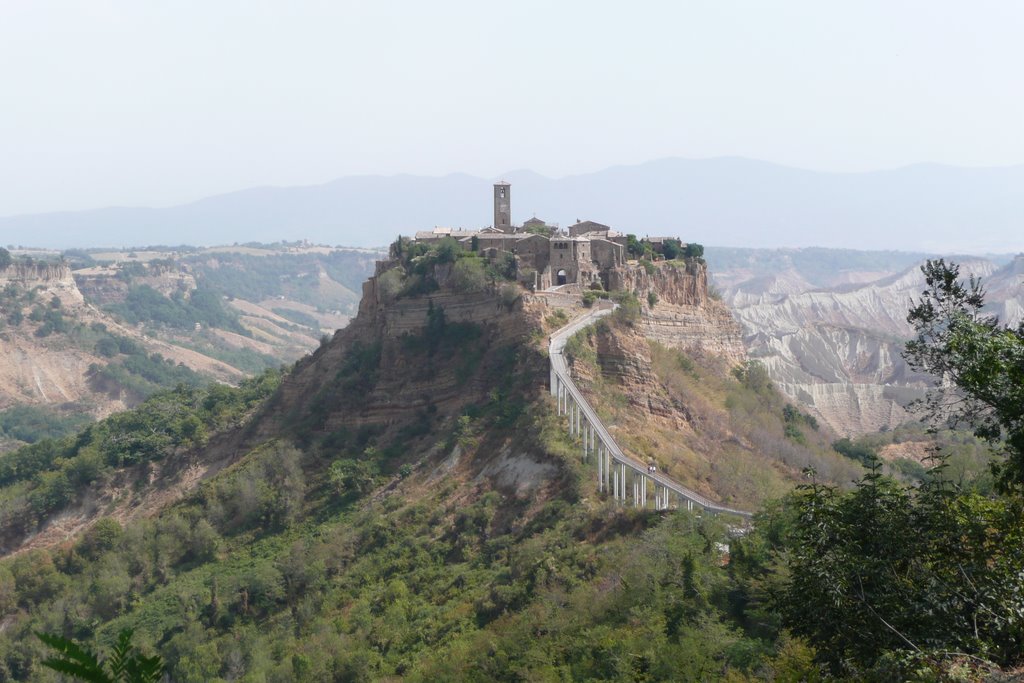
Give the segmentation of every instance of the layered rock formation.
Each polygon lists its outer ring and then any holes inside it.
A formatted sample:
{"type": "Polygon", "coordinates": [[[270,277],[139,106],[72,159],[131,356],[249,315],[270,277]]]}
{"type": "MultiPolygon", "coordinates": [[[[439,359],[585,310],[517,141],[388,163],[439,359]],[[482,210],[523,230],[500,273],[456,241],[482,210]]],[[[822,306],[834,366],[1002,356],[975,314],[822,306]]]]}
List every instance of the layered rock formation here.
{"type": "Polygon", "coordinates": [[[636,292],[644,306],[643,319],[643,332],[645,336],[669,347],[681,349],[694,354],[706,354],[723,358],[732,363],[740,363],[746,359],[741,329],[725,304],[709,296],[707,265],[692,259],[687,262],[661,262],[650,271],[638,266],[628,266],[614,270],[610,278],[610,288],[636,292]],[[647,304],[647,296],[652,293],[658,298],[653,308],[647,304]]]}
{"type": "MultiPolygon", "coordinates": [[[[878,278],[878,270],[846,273],[831,286],[814,286],[793,268],[774,275],[752,272],[722,274],[726,297],[743,329],[743,339],[750,355],[764,363],[773,379],[787,395],[815,410],[837,433],[856,434],[892,427],[915,417],[906,409],[913,400],[922,396],[933,378],[912,371],[901,357],[904,343],[913,333],[906,319],[909,308],[925,287],[922,274],[916,266],[878,278]],[[857,283],[875,277],[869,284],[857,283]]],[[[1024,312],[1024,255],[1003,266],[984,259],[961,259],[961,275],[981,277],[986,286],[989,309],[1009,325],[1018,325],[1024,312]]]]}
{"type": "Polygon", "coordinates": [[[60,299],[63,306],[70,307],[79,306],[84,303],[84,299],[73,278],[71,269],[66,264],[32,263],[16,262],[5,268],[0,270],[0,289],[12,285],[24,291],[30,291],[40,287],[49,296],[56,296],[60,299]]]}

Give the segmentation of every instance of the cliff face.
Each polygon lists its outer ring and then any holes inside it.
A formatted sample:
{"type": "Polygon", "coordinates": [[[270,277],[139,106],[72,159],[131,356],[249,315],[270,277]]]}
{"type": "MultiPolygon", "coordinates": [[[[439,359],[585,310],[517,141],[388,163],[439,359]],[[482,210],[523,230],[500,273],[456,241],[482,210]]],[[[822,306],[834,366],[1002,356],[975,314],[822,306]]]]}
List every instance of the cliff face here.
{"type": "MultiPolygon", "coordinates": [[[[721,282],[743,330],[744,341],[751,356],[763,362],[774,382],[790,397],[812,408],[839,434],[858,434],[892,427],[916,417],[907,408],[911,401],[922,396],[933,378],[912,371],[901,356],[905,342],[914,333],[906,320],[908,310],[926,285],[917,266],[889,273],[875,271],[838,273],[829,281],[837,284],[816,287],[792,267],[771,276],[760,274],[750,278],[746,268],[724,273],[721,282]]],[[[1001,268],[989,261],[974,259],[961,262],[961,276],[973,275],[984,279],[987,307],[1009,325],[1018,325],[1024,311],[1024,256],[1001,268]]]]}
{"type": "Polygon", "coordinates": [[[12,284],[26,292],[42,286],[48,296],[57,296],[64,306],[80,306],[84,304],[84,299],[75,282],[69,267],[63,264],[35,264],[15,263],[0,271],[0,289],[12,284]]]}
{"type": "Polygon", "coordinates": [[[273,417],[262,426],[264,435],[286,431],[304,416],[316,416],[307,426],[315,432],[328,433],[340,430],[368,429],[391,433],[406,426],[411,416],[421,415],[424,421],[435,421],[458,415],[468,405],[485,403],[497,377],[513,366],[522,379],[542,389],[547,375],[546,363],[537,346],[524,343],[541,329],[544,304],[524,295],[507,304],[495,291],[463,293],[445,289],[417,296],[396,298],[382,294],[376,276],[365,282],[359,312],[352,322],[312,355],[296,364],[295,371],[285,379],[271,409],[273,417]]]}
{"type": "Polygon", "coordinates": [[[644,307],[642,332],[645,336],[666,346],[701,355],[715,356],[733,364],[742,363],[746,358],[741,329],[727,306],[708,295],[707,264],[691,261],[657,263],[651,273],[639,266],[630,265],[612,272],[609,283],[611,288],[636,292],[644,307]],[[653,307],[648,306],[648,293],[654,293],[658,299],[653,307]]]}

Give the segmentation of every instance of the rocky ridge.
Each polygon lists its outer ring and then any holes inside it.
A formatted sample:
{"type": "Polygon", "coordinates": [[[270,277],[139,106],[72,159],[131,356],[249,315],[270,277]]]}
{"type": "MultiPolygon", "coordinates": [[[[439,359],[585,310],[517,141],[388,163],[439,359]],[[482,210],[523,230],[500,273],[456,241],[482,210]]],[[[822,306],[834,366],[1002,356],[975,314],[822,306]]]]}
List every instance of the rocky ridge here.
{"type": "MultiPolygon", "coordinates": [[[[924,288],[923,276],[917,266],[878,276],[878,270],[850,271],[827,286],[814,286],[792,267],[776,274],[725,272],[720,279],[734,314],[743,329],[743,340],[750,356],[762,362],[782,391],[817,412],[837,433],[851,435],[893,427],[914,417],[907,409],[911,401],[922,396],[932,378],[912,371],[901,356],[903,345],[913,332],[906,320],[907,311],[924,288]]],[[[1006,323],[1017,326],[1024,317],[1024,255],[1002,267],[985,259],[955,259],[962,265],[961,275],[981,277],[986,287],[988,308],[1006,323]]]]}

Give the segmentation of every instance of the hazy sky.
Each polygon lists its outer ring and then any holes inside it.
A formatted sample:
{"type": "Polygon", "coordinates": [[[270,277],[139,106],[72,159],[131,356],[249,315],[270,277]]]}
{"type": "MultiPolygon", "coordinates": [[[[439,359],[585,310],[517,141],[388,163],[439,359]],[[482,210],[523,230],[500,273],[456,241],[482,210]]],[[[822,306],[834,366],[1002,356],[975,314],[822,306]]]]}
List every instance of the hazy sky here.
{"type": "Polygon", "coordinates": [[[464,172],[487,176],[522,167],[555,177],[664,157],[745,156],[821,170],[867,170],[930,160],[966,166],[1024,163],[1024,3],[1013,0],[770,1],[517,1],[313,2],[205,1],[0,0],[0,215],[116,205],[166,205],[254,185],[317,184],[343,175],[464,172]]]}

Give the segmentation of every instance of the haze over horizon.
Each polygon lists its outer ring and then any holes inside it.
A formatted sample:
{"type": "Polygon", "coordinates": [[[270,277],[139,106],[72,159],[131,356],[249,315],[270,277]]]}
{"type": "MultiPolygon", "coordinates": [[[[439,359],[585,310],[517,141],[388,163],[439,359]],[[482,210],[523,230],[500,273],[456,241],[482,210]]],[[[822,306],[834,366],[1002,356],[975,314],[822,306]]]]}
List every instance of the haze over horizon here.
{"type": "Polygon", "coordinates": [[[500,8],[464,0],[434,3],[204,3],[188,0],[171,5],[110,0],[96,3],[50,2],[0,4],[0,75],[6,87],[0,115],[0,216],[94,209],[113,206],[167,207],[246,188],[316,185],[355,175],[444,176],[454,172],[489,178],[521,167],[556,180],[656,159],[742,157],[813,171],[871,171],[928,162],[963,167],[1007,166],[1024,163],[1024,138],[1017,131],[1024,114],[1024,92],[1011,86],[1024,59],[1024,5],[1000,2],[930,2],[927,13],[914,6],[875,1],[840,7],[802,0],[767,5],[751,2],[655,3],[624,12],[618,3],[524,1],[500,8]]]}
{"type": "MultiPolygon", "coordinates": [[[[519,223],[533,215],[564,227],[580,219],[595,220],[638,235],[674,235],[688,241],[723,247],[822,247],[938,253],[1014,253],[1024,250],[1021,226],[1024,215],[1024,165],[990,168],[966,168],[944,165],[914,165],[888,171],[848,173],[822,173],[734,157],[701,160],[667,159],[553,179],[528,171],[509,171],[504,177],[512,183],[512,221],[519,223]]],[[[252,188],[166,208],[113,207],[91,211],[47,213],[0,218],[0,244],[26,244],[56,248],[161,244],[205,245],[307,239],[320,243],[365,247],[386,245],[397,234],[409,235],[438,225],[482,228],[491,222],[491,179],[461,173],[437,177],[407,175],[350,176],[318,185],[252,188]]]]}

